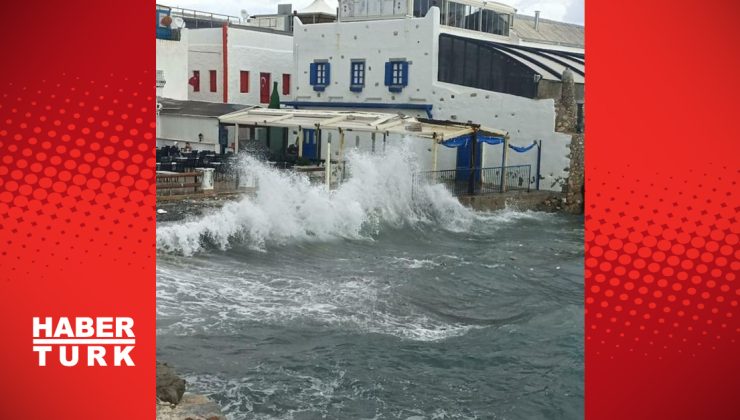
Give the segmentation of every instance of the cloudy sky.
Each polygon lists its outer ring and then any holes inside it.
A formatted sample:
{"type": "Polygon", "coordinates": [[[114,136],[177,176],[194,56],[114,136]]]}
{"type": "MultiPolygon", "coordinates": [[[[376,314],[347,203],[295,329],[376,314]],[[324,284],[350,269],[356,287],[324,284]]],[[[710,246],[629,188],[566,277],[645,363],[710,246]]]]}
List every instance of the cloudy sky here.
{"type": "MultiPolygon", "coordinates": [[[[242,9],[246,9],[252,15],[257,14],[274,13],[277,9],[277,4],[286,3],[292,4],[294,9],[300,9],[310,4],[313,0],[181,0],[157,0],[160,4],[232,15],[239,16],[242,9]]],[[[540,10],[543,18],[580,24],[584,24],[584,0],[498,0],[498,1],[512,6],[518,9],[519,13],[533,15],[535,10],[540,10]]],[[[337,0],[325,0],[330,6],[337,6],[337,0]]]]}

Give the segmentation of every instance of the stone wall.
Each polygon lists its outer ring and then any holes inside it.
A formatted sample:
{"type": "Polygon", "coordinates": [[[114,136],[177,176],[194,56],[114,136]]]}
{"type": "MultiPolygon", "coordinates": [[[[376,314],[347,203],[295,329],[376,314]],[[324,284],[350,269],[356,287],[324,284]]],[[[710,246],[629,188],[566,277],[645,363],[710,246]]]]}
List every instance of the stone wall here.
{"type": "Polygon", "coordinates": [[[584,195],[585,191],[584,146],[585,138],[585,134],[573,134],[570,146],[570,152],[569,156],[570,160],[569,172],[564,189],[566,203],[563,208],[568,212],[573,213],[583,213],[585,199],[584,195]]]}
{"type": "Polygon", "coordinates": [[[464,205],[478,211],[493,211],[505,209],[513,209],[519,211],[566,212],[566,206],[567,200],[564,193],[551,191],[542,191],[520,192],[517,191],[498,194],[493,194],[473,196],[463,196],[459,197],[459,201],[464,205]]]}
{"type": "Polygon", "coordinates": [[[568,174],[564,181],[562,191],[564,195],[563,210],[570,213],[583,213],[584,209],[585,175],[584,165],[585,155],[584,151],[585,143],[585,135],[577,132],[577,111],[573,78],[573,73],[569,69],[563,73],[561,97],[556,104],[556,131],[571,135],[571,140],[569,146],[569,166],[566,170],[568,174]]]}
{"type": "MultiPolygon", "coordinates": [[[[538,84],[537,99],[548,99],[559,100],[562,95],[562,83],[558,81],[548,80],[543,79],[538,84]]],[[[574,83],[574,94],[576,102],[583,101],[585,97],[585,93],[584,84],[580,83],[574,83]]]]}

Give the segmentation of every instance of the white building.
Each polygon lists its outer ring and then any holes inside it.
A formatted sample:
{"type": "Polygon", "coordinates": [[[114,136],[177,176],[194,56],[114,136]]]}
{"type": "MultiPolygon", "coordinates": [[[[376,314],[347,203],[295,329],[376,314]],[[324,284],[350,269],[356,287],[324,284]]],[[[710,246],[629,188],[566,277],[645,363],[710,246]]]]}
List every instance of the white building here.
{"type": "MultiPolygon", "coordinates": [[[[543,141],[542,188],[548,188],[567,175],[570,136],[555,132],[555,108],[553,99],[538,99],[541,80],[558,84],[563,71],[568,68],[576,72],[577,82],[583,83],[583,49],[548,44],[546,48],[525,47],[510,26],[515,13],[514,9],[497,3],[467,0],[458,2],[439,1],[446,13],[443,19],[439,7],[422,8],[424,1],[408,1],[367,0],[340,2],[340,14],[338,23],[305,25],[295,20],[294,39],[295,86],[294,100],[284,104],[303,109],[329,108],[392,111],[422,117],[459,122],[471,122],[508,131],[513,145],[526,147],[538,139],[543,141]],[[415,11],[425,16],[417,18],[408,17],[415,11]]],[[[440,154],[438,169],[452,169],[466,164],[467,153],[459,151],[440,154]]],[[[501,165],[502,146],[484,145],[480,164],[485,167],[501,165]]],[[[507,164],[534,164],[533,152],[519,154],[510,151],[507,164]]]]}
{"type": "Polygon", "coordinates": [[[281,100],[289,100],[292,96],[293,42],[291,34],[254,27],[232,25],[219,28],[206,28],[189,31],[188,66],[190,85],[188,89],[188,99],[192,100],[252,105],[267,104],[274,86],[274,81],[278,83],[281,100]]]}
{"type": "Polygon", "coordinates": [[[222,115],[245,109],[250,107],[244,105],[194,101],[188,100],[183,101],[165,98],[158,98],[157,133],[156,145],[158,148],[166,146],[174,146],[183,149],[188,143],[192,150],[205,150],[217,152],[226,151],[236,152],[235,135],[233,128],[220,125],[218,117],[222,115]]]}
{"type": "MultiPolygon", "coordinates": [[[[518,15],[515,9],[499,3],[473,0],[340,0],[338,21],[322,0],[316,0],[308,9],[294,13],[293,34],[230,23],[223,26],[188,31],[188,100],[266,106],[276,80],[283,106],[301,109],[334,109],[400,113],[417,117],[461,123],[473,123],[506,131],[513,146],[529,146],[535,141],[542,141],[542,189],[558,189],[557,182],[567,176],[570,136],[555,132],[555,98],[559,97],[562,74],[567,68],[574,74],[577,98],[582,99],[585,79],[585,59],[583,45],[583,27],[518,15]],[[328,19],[324,24],[315,18],[304,19],[312,14],[328,19]]],[[[436,169],[452,169],[469,166],[471,150],[439,148],[436,169]]],[[[500,167],[504,155],[502,145],[484,145],[474,154],[481,167],[500,167]]],[[[535,165],[536,151],[519,153],[509,150],[506,165],[535,165]]],[[[270,134],[263,130],[244,129],[234,140],[237,150],[241,141],[252,142],[270,134]]],[[[362,135],[352,135],[352,143],[365,150],[378,150],[379,138],[372,139],[362,135]]],[[[417,152],[423,169],[432,169],[432,147],[420,142],[417,152]]],[[[310,159],[326,160],[326,146],[306,144],[310,159]]],[[[316,141],[309,126],[300,130],[304,142],[316,141]]],[[[339,134],[322,130],[322,142],[339,134]]],[[[293,141],[300,133],[292,130],[285,140],[293,141]]]]}
{"type": "Polygon", "coordinates": [[[157,96],[180,100],[185,100],[188,96],[188,33],[187,29],[172,28],[173,24],[165,25],[168,21],[162,19],[170,19],[170,9],[164,6],[157,6],[157,28],[156,51],[157,91],[157,96]]]}
{"type": "Polygon", "coordinates": [[[214,17],[206,13],[157,5],[157,94],[158,100],[157,147],[190,144],[192,148],[218,151],[222,149],[236,151],[235,132],[227,127],[219,127],[217,116],[253,105],[269,102],[274,82],[278,82],[282,100],[290,99],[292,60],[292,37],[290,33],[267,30],[239,25],[232,17],[218,15],[214,17]],[[189,23],[197,29],[184,28],[189,23]]]}

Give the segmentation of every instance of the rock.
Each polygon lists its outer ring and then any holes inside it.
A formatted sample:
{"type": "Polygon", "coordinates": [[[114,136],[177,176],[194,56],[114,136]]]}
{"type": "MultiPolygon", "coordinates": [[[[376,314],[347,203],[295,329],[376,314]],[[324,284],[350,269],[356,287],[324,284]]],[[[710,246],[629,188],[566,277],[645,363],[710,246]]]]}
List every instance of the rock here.
{"type": "Polygon", "coordinates": [[[159,400],[172,404],[179,404],[185,391],[185,386],[186,382],[178,376],[173,368],[165,363],[157,362],[156,369],[156,395],[159,400]]]}
{"type": "Polygon", "coordinates": [[[226,420],[226,418],[217,404],[212,400],[202,395],[192,394],[185,394],[177,406],[173,406],[167,403],[159,401],[157,403],[156,416],[156,420],[226,420]]]}

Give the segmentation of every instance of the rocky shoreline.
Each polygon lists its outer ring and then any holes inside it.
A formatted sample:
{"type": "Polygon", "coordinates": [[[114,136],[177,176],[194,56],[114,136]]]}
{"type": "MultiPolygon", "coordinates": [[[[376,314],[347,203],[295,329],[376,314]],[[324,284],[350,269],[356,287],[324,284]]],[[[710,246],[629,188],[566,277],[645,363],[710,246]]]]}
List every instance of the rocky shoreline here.
{"type": "Polygon", "coordinates": [[[206,396],[197,394],[186,393],[186,381],[179,376],[173,367],[165,363],[157,361],[156,370],[156,420],[226,420],[225,416],[218,405],[212,400],[206,396]]]}

